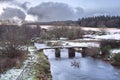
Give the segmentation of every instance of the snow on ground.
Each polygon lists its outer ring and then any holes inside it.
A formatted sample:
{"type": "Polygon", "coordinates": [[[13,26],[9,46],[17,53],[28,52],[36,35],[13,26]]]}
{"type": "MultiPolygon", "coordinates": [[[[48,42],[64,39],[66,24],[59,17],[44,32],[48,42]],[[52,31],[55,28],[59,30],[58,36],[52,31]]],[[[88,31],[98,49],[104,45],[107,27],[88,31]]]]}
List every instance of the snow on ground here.
{"type": "Polygon", "coordinates": [[[83,30],[88,31],[100,31],[100,29],[99,28],[95,28],[87,27],[81,27],[83,30]]]}
{"type": "Polygon", "coordinates": [[[22,69],[12,69],[8,70],[5,74],[1,74],[0,76],[0,80],[16,80],[18,76],[19,76],[22,71],[22,69]]]}
{"type": "MultiPolygon", "coordinates": [[[[109,39],[114,40],[120,40],[120,29],[114,28],[93,28],[85,27],[87,28],[83,27],[82,28],[83,30],[88,31],[99,31],[99,32],[103,30],[107,33],[106,35],[102,35],[92,34],[87,34],[83,36],[85,38],[81,39],[77,39],[77,41],[75,42],[70,41],[72,42],[69,41],[68,43],[68,41],[63,44],[63,45],[78,46],[93,47],[99,47],[100,46],[98,42],[96,41],[99,41],[103,39],[109,40],[107,39],[111,40],[109,39]],[[89,42],[84,42],[84,41],[88,41],[89,42]]],[[[109,51],[112,53],[116,53],[120,52],[120,49],[116,49],[109,51]]]]}
{"type": "Polygon", "coordinates": [[[97,39],[95,40],[105,39],[109,39],[116,40],[120,40],[120,34],[108,34],[106,35],[84,35],[84,37],[89,37],[89,38],[94,40],[97,39]]]}
{"type": "Polygon", "coordinates": [[[99,43],[95,42],[70,42],[68,41],[62,44],[65,46],[67,45],[71,46],[75,46],[88,47],[99,47],[99,43]]]}
{"type": "Polygon", "coordinates": [[[83,36],[86,37],[97,39],[111,39],[120,40],[120,29],[114,28],[89,28],[91,27],[83,28],[85,27],[81,28],[86,31],[99,31],[99,32],[103,30],[107,33],[107,35],[99,35],[93,34],[95,35],[91,34],[93,35],[88,34],[83,36]],[[108,33],[109,33],[110,34],[108,34],[108,33]]]}
{"type": "Polygon", "coordinates": [[[111,33],[109,34],[120,34],[120,29],[114,28],[108,28],[104,31],[111,33]]]}
{"type": "Polygon", "coordinates": [[[46,48],[45,44],[41,44],[41,45],[38,43],[36,43],[34,44],[37,49],[38,50],[44,48],[46,48]]]}
{"type": "MultiPolygon", "coordinates": [[[[28,58],[24,63],[23,67],[22,67],[19,69],[17,69],[13,68],[9,70],[5,73],[4,74],[0,74],[0,80],[16,80],[23,70],[27,65],[29,62],[36,62],[37,61],[37,57],[34,53],[34,51],[33,47],[29,47],[28,49],[30,53],[29,56],[32,56],[28,58]]],[[[30,80],[32,80],[31,78],[30,80]]]]}
{"type": "Polygon", "coordinates": [[[116,34],[114,33],[120,33],[120,29],[116,28],[97,28],[85,27],[81,27],[83,30],[88,31],[104,31],[114,34],[112,33],[116,34]]]}
{"type": "Polygon", "coordinates": [[[109,35],[105,35],[99,36],[97,35],[92,38],[99,39],[109,39],[120,40],[120,34],[113,34],[109,35]]]}
{"type": "Polygon", "coordinates": [[[54,26],[46,25],[41,25],[40,27],[43,29],[49,29],[53,27],[54,26]]]}
{"type": "MultiPolygon", "coordinates": [[[[99,41],[99,39],[89,38],[84,38],[82,39],[77,39],[75,40],[87,41],[99,41]]],[[[94,36],[92,35],[91,35],[92,37],[94,36]]]]}
{"type": "Polygon", "coordinates": [[[111,52],[110,53],[114,54],[115,53],[120,53],[120,49],[113,49],[109,51],[111,52]]]}

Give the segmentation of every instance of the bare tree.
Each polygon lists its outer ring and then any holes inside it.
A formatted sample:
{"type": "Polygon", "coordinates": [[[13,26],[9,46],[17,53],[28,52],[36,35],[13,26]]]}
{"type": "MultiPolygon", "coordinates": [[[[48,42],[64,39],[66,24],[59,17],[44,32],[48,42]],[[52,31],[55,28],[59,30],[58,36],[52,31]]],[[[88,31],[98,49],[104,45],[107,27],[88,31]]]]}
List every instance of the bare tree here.
{"type": "Polygon", "coordinates": [[[49,32],[50,36],[58,39],[61,37],[66,37],[66,34],[68,30],[68,27],[64,26],[54,26],[54,28],[53,26],[49,32]]]}
{"type": "Polygon", "coordinates": [[[17,26],[13,25],[15,26],[11,25],[6,25],[8,26],[4,26],[4,32],[1,33],[1,37],[0,44],[1,46],[6,52],[7,53],[13,54],[14,53],[18,50],[19,50],[21,46],[26,45],[29,43],[30,43],[31,39],[35,34],[36,33],[32,33],[33,31],[33,29],[27,26],[17,26]]]}
{"type": "Polygon", "coordinates": [[[58,27],[53,27],[49,32],[51,37],[53,37],[59,39],[61,37],[65,37],[69,39],[74,39],[81,38],[83,33],[80,27],[75,27],[71,26],[73,27],[65,26],[56,26],[58,27]]]}

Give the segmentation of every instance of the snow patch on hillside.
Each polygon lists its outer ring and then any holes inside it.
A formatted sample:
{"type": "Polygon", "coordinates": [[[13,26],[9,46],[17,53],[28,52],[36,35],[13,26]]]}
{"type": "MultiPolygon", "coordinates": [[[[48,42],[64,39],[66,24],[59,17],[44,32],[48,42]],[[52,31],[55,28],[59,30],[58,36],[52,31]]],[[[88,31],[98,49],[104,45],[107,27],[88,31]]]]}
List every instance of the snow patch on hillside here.
{"type": "Polygon", "coordinates": [[[111,52],[110,53],[114,54],[115,53],[120,53],[120,49],[113,49],[109,51],[111,52]]]}
{"type": "Polygon", "coordinates": [[[64,47],[65,45],[74,46],[87,47],[99,47],[99,43],[95,42],[97,43],[93,42],[80,42],[82,43],[78,42],[67,42],[63,43],[64,47]]]}
{"type": "Polygon", "coordinates": [[[112,34],[110,35],[106,35],[98,36],[98,35],[93,37],[93,38],[98,39],[111,39],[116,40],[120,40],[120,34],[112,34]]]}

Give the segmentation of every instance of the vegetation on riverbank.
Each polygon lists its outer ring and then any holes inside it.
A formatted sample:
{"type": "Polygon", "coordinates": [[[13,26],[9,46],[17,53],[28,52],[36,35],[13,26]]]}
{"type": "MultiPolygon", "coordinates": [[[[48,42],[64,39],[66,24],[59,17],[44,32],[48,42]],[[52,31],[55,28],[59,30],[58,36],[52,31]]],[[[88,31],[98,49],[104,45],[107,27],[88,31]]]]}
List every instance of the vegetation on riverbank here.
{"type": "Polygon", "coordinates": [[[35,71],[34,80],[52,80],[52,78],[50,68],[50,64],[48,60],[47,55],[46,57],[42,51],[41,51],[39,52],[38,53],[38,61],[35,66],[35,71]]]}
{"type": "Polygon", "coordinates": [[[25,53],[29,53],[28,52],[24,46],[30,45],[31,40],[35,34],[36,36],[38,31],[39,34],[40,30],[39,29],[41,28],[37,27],[39,28],[33,28],[26,26],[22,25],[24,26],[13,25],[9,24],[10,25],[0,25],[0,73],[2,73],[14,67],[18,67],[19,68],[23,62],[27,57],[27,54],[25,53]]]}
{"type": "Polygon", "coordinates": [[[111,63],[113,66],[120,67],[120,53],[118,53],[114,55],[113,60],[111,63]]]}
{"type": "Polygon", "coordinates": [[[26,59],[27,55],[27,53],[29,52],[25,51],[16,50],[12,52],[7,53],[9,52],[6,52],[6,50],[4,51],[5,50],[0,50],[0,73],[2,73],[8,70],[9,69],[14,68],[12,67],[20,68],[22,65],[24,60],[26,59]]]}
{"type": "Polygon", "coordinates": [[[102,60],[107,61],[112,65],[116,67],[120,67],[120,53],[112,53],[111,55],[110,51],[111,49],[120,48],[120,41],[114,40],[105,40],[101,41],[101,49],[102,55],[101,53],[102,57],[101,55],[102,60]]]}

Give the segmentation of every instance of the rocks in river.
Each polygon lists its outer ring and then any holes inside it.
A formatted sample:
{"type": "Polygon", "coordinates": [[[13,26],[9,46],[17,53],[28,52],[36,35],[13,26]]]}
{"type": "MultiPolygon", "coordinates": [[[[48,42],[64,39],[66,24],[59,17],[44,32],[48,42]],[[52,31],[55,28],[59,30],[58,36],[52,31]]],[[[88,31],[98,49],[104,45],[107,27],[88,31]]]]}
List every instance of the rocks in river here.
{"type": "Polygon", "coordinates": [[[71,66],[78,68],[80,67],[80,62],[79,62],[75,60],[71,61],[71,66]]]}

